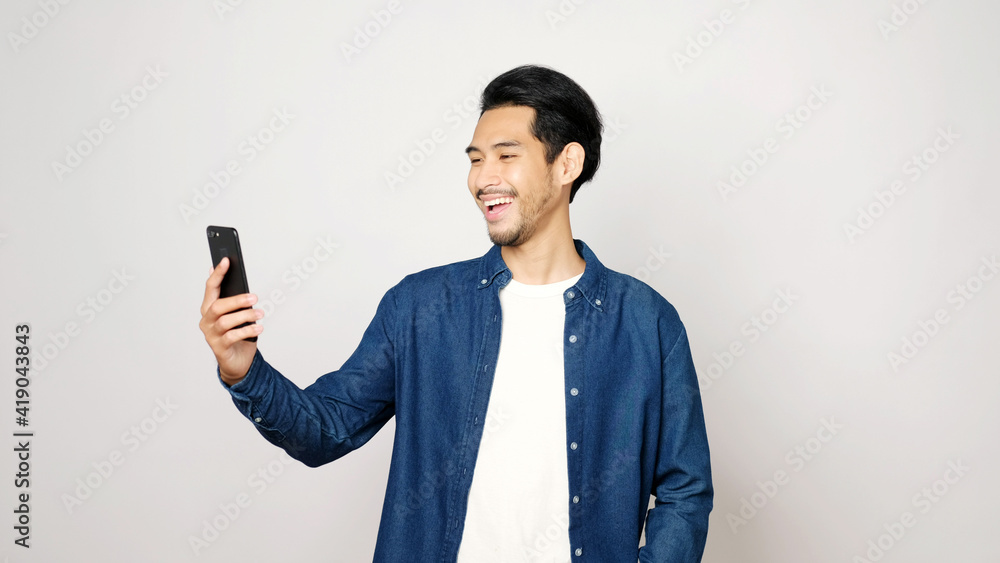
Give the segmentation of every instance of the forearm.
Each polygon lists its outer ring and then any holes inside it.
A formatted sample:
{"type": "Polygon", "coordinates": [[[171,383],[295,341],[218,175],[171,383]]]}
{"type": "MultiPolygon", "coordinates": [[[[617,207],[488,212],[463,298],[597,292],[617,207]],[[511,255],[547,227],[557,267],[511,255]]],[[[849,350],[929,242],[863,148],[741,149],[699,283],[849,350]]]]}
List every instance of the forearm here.
{"type": "Polygon", "coordinates": [[[323,376],[314,384],[303,390],[267,363],[258,351],[245,378],[231,386],[226,386],[238,410],[253,423],[258,432],[272,443],[286,450],[290,456],[314,467],[332,461],[361,446],[392,416],[391,403],[371,400],[353,401],[362,394],[354,392],[360,385],[371,387],[362,373],[333,373],[323,376]]]}

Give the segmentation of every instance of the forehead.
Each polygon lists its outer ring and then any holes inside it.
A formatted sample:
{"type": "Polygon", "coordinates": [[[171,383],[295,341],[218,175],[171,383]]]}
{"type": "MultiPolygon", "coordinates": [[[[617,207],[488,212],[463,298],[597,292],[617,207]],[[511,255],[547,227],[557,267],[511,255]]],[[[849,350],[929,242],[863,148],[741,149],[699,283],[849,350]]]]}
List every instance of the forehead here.
{"type": "Polygon", "coordinates": [[[525,106],[505,106],[486,111],[480,118],[475,129],[470,149],[482,151],[486,151],[495,144],[513,141],[526,145],[539,142],[531,132],[531,126],[535,117],[535,109],[525,106]]]}

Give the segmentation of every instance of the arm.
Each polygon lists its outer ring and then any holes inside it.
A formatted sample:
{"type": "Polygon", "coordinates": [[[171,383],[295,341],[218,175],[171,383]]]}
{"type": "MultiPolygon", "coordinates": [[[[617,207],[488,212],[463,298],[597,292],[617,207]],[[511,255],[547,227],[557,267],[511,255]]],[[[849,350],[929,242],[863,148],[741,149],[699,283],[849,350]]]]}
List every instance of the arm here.
{"type": "MultiPolygon", "coordinates": [[[[201,327],[219,363],[218,373],[220,380],[230,393],[234,403],[264,437],[307,465],[317,466],[338,458],[367,442],[394,413],[395,368],[392,339],[392,326],[395,309],[391,290],[383,299],[358,348],[340,370],[326,374],[302,390],[266,362],[254,343],[242,341],[244,331],[260,332],[259,325],[233,330],[229,329],[243,323],[252,311],[230,312],[254,301],[251,296],[239,296],[218,300],[218,286],[223,274],[221,262],[207,282],[201,327]]],[[[259,312],[248,320],[260,318],[259,312]]]]}
{"type": "Polygon", "coordinates": [[[658,448],[652,492],[656,498],[654,508],[649,511],[646,522],[646,545],[640,550],[639,561],[649,563],[694,563],[701,560],[707,537],[709,514],[712,508],[713,498],[708,444],[699,389],[686,332],[683,328],[662,364],[663,385],[662,392],[662,409],[658,448]]]}
{"type": "Polygon", "coordinates": [[[294,458],[314,467],[333,461],[366,443],[394,415],[395,375],[391,325],[394,318],[391,290],[382,300],[358,347],[341,369],[322,376],[311,385],[302,390],[268,364],[258,352],[246,377],[229,388],[234,403],[266,439],[284,449],[294,458]]]}

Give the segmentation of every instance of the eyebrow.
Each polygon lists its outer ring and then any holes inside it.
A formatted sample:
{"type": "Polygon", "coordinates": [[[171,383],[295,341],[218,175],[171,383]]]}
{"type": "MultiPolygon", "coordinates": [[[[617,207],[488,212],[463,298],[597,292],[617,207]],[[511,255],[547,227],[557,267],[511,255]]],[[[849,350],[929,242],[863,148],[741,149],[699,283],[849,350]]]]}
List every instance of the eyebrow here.
{"type": "MultiPolygon", "coordinates": [[[[522,143],[518,141],[514,140],[508,140],[506,141],[502,141],[494,144],[491,148],[495,150],[499,148],[510,147],[521,147],[522,143]]],[[[465,149],[465,153],[468,154],[472,152],[484,152],[477,147],[471,145],[465,149]]]]}

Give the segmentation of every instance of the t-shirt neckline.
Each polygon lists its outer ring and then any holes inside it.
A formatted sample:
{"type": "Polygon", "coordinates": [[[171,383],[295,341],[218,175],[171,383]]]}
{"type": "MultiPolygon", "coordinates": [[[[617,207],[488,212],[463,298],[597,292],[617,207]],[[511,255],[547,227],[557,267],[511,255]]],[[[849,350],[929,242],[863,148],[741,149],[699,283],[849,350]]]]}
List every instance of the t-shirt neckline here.
{"type": "Polygon", "coordinates": [[[568,279],[547,284],[533,285],[525,284],[512,279],[508,283],[503,289],[508,290],[513,294],[524,297],[537,298],[551,297],[560,295],[567,289],[579,281],[583,274],[582,273],[568,279]]]}

